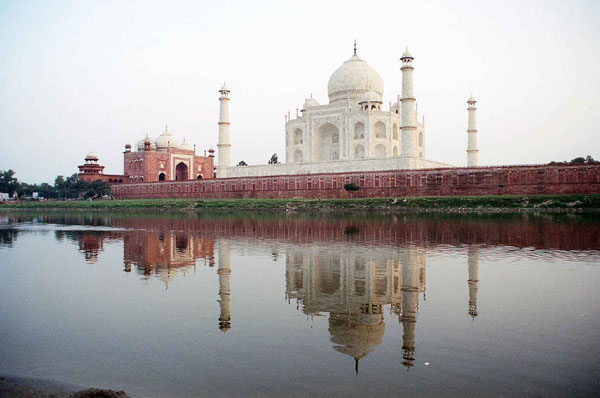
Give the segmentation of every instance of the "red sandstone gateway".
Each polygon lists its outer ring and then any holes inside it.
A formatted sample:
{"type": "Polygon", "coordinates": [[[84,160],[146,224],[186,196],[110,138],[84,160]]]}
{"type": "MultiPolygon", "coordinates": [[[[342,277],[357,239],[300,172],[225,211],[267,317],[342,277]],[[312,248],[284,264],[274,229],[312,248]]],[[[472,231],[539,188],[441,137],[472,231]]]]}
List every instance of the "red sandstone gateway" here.
{"type": "Polygon", "coordinates": [[[180,144],[166,129],[154,142],[147,137],[137,143],[137,151],[132,152],[129,144],[125,145],[124,158],[124,175],[103,174],[104,167],[99,164],[97,155],[91,151],[86,157],[84,165],[78,166],[80,171],[79,176],[81,180],[91,182],[95,180],[101,180],[112,184],[166,181],[183,181],[190,180],[211,179],[215,177],[214,168],[214,150],[208,149],[209,156],[199,156],[195,154],[195,149],[184,141],[180,144]]]}

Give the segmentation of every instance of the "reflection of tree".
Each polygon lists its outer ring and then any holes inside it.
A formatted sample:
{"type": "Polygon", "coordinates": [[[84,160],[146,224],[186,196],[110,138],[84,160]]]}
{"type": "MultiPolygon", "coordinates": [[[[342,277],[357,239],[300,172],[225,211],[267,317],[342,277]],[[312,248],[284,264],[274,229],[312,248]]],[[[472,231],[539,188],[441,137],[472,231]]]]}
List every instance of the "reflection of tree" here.
{"type": "Polygon", "coordinates": [[[0,246],[4,246],[11,247],[16,240],[17,239],[18,231],[13,229],[0,229],[0,246]]]}

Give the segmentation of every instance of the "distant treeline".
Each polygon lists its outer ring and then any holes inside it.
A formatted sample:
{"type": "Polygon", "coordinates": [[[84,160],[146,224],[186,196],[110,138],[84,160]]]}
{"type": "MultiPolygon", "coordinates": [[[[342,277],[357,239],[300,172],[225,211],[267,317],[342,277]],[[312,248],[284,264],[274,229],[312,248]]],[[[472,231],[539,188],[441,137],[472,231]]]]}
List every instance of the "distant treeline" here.
{"type": "Polygon", "coordinates": [[[12,197],[15,191],[19,197],[32,196],[34,192],[37,192],[39,197],[57,199],[91,198],[100,197],[111,194],[111,188],[108,183],[98,180],[90,183],[79,179],[78,173],[66,178],[60,175],[55,178],[53,186],[47,183],[31,184],[17,181],[14,170],[10,169],[6,171],[0,171],[0,192],[7,193],[12,197]]]}
{"type": "Polygon", "coordinates": [[[549,163],[550,165],[557,164],[576,164],[589,163],[593,163],[597,162],[591,155],[587,155],[587,157],[577,157],[573,159],[569,162],[565,161],[562,162],[558,161],[552,161],[549,163]]]}

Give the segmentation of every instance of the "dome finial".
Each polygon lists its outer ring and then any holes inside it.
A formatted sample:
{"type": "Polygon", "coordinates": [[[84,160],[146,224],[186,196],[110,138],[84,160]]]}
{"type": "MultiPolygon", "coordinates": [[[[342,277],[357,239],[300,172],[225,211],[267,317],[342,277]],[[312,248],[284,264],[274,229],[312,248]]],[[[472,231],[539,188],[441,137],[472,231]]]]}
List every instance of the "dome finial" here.
{"type": "Polygon", "coordinates": [[[357,55],[357,48],[356,39],[354,39],[354,45],[353,49],[354,51],[354,55],[357,55]]]}

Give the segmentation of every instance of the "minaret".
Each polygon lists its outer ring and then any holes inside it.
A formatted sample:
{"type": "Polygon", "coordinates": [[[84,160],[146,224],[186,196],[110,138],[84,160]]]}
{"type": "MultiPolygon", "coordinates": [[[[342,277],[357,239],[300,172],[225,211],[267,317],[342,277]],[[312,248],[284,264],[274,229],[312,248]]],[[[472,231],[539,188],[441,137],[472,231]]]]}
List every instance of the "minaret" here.
{"type": "Polygon", "coordinates": [[[229,128],[230,124],[229,119],[229,102],[230,100],[229,95],[230,91],[224,84],[219,91],[220,95],[219,99],[220,103],[220,112],[218,126],[219,124],[219,140],[217,145],[218,149],[218,157],[217,178],[226,178],[228,175],[228,169],[230,166],[230,137],[229,128]]]}
{"type": "Polygon", "coordinates": [[[479,247],[476,245],[468,245],[468,283],[469,291],[468,314],[474,319],[478,314],[477,306],[478,278],[478,268],[479,260],[478,262],[479,247]]]}
{"type": "Polygon", "coordinates": [[[401,102],[402,122],[401,126],[402,140],[402,155],[413,156],[418,156],[417,137],[417,132],[416,109],[415,105],[416,99],[414,94],[413,75],[414,68],[412,64],[414,58],[409,52],[407,48],[400,59],[402,64],[401,70],[402,72],[402,95],[401,102]]]}
{"type": "Polygon", "coordinates": [[[477,141],[476,106],[476,101],[471,94],[467,102],[468,106],[468,127],[467,132],[468,136],[467,159],[467,167],[474,167],[478,166],[478,156],[477,141]]]}
{"type": "Polygon", "coordinates": [[[220,298],[218,301],[220,306],[219,329],[226,333],[231,327],[230,302],[231,293],[230,288],[230,276],[231,272],[230,267],[230,252],[229,243],[223,240],[219,242],[218,255],[218,268],[217,272],[219,277],[219,294],[220,298]]]}

